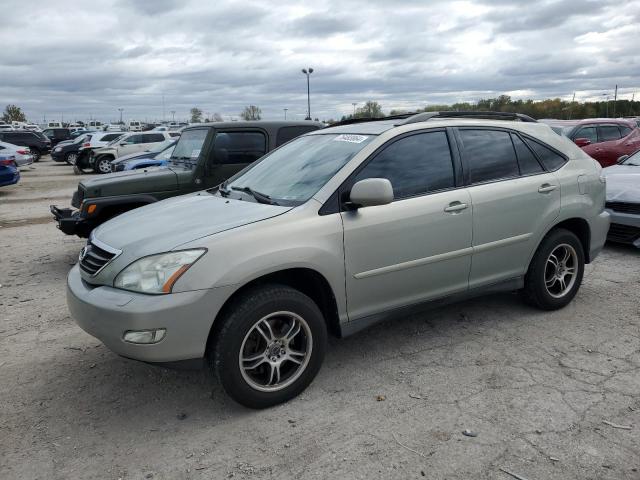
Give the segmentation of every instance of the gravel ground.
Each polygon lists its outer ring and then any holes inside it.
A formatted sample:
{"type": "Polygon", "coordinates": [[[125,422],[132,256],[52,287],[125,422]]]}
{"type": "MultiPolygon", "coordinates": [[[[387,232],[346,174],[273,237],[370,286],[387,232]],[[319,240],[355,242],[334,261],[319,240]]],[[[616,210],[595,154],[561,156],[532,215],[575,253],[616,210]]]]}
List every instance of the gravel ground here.
{"type": "Polygon", "coordinates": [[[572,304],[559,312],[539,312],[521,304],[516,295],[494,295],[377,326],[348,339],[331,341],[324,367],[312,385],[298,399],[265,411],[250,411],[230,401],[206,372],[166,370],[118,357],[80,329],[69,316],[65,301],[65,277],[84,242],[56,231],[47,210],[50,202],[67,206],[78,179],[67,165],[57,165],[46,157],[32,168],[25,168],[21,184],[0,190],[0,479],[99,479],[338,478],[510,479],[502,468],[528,479],[640,479],[640,252],[612,245],[587,269],[581,290],[572,304]],[[476,437],[461,434],[468,428],[476,437]]]}

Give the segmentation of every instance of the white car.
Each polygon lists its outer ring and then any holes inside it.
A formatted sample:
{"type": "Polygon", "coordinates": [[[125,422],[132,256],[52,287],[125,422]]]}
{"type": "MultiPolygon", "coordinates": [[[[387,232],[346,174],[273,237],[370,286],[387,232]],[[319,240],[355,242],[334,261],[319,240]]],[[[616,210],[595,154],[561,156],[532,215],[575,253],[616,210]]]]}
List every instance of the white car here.
{"type": "Polygon", "coordinates": [[[24,127],[25,130],[27,130],[35,132],[40,132],[42,131],[40,127],[36,124],[30,123],[31,124],[26,124],[24,127]]]}
{"type": "Polygon", "coordinates": [[[13,126],[11,124],[7,124],[4,123],[0,124],[0,131],[6,131],[13,130],[13,126]]]}
{"type": "Polygon", "coordinates": [[[141,133],[135,132],[131,132],[125,134],[116,141],[111,143],[107,146],[94,151],[95,162],[94,167],[97,173],[111,173],[111,161],[128,154],[136,153],[140,153],[154,148],[158,143],[173,139],[168,132],[145,132],[141,133]]]}
{"type": "Polygon", "coordinates": [[[24,146],[19,146],[12,144],[4,142],[0,142],[0,154],[7,154],[13,156],[17,166],[20,167],[28,165],[33,163],[33,156],[31,153],[29,148],[24,146]]]}
{"type": "Polygon", "coordinates": [[[104,126],[104,131],[108,132],[121,131],[123,130],[123,126],[118,124],[109,124],[104,126]]]}

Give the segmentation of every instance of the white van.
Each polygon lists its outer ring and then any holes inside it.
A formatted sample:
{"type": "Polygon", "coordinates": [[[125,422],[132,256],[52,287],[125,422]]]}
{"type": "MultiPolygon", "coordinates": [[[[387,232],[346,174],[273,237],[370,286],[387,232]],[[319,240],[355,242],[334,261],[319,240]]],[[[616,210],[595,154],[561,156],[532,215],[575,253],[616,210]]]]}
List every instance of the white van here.
{"type": "Polygon", "coordinates": [[[87,126],[89,130],[100,130],[103,126],[102,122],[98,121],[93,121],[93,120],[88,122],[87,126]]]}
{"type": "Polygon", "coordinates": [[[128,130],[132,132],[137,132],[142,131],[142,126],[141,122],[137,121],[129,121],[128,126],[128,130]]]}
{"type": "Polygon", "coordinates": [[[49,122],[48,121],[46,128],[63,128],[63,126],[61,122],[53,121],[49,122]]]}

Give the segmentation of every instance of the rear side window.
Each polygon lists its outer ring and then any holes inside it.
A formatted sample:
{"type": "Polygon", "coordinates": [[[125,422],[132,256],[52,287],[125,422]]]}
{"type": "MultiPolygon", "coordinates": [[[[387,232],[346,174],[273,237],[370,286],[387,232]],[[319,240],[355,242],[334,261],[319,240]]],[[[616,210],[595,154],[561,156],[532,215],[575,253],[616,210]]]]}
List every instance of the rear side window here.
{"type": "Polygon", "coordinates": [[[143,136],[142,134],[143,140],[142,144],[143,143],[149,143],[162,142],[166,139],[165,138],[162,134],[144,134],[143,136]]]}
{"type": "Polygon", "coordinates": [[[521,175],[530,175],[543,172],[544,171],[537,159],[527,145],[522,141],[518,135],[512,134],[513,143],[515,148],[521,175]]]}
{"type": "Polygon", "coordinates": [[[527,142],[544,166],[547,170],[552,171],[556,170],[563,166],[566,162],[566,159],[548,147],[530,139],[527,139],[527,142]]]}
{"type": "Polygon", "coordinates": [[[620,126],[620,129],[622,137],[625,137],[630,134],[633,130],[632,128],[625,126],[620,126]]]}
{"type": "Polygon", "coordinates": [[[621,138],[620,131],[616,125],[602,125],[598,127],[598,135],[600,141],[608,141],[617,140],[621,138]]]}
{"type": "Polygon", "coordinates": [[[218,132],[215,137],[214,142],[214,151],[216,162],[223,164],[246,164],[251,163],[263,156],[266,152],[266,138],[264,134],[260,132],[236,132],[218,132]]]}
{"type": "Polygon", "coordinates": [[[577,131],[575,135],[573,135],[573,139],[582,138],[586,138],[592,143],[597,143],[598,141],[596,127],[583,127],[577,131]]]}
{"type": "Polygon", "coordinates": [[[504,131],[463,129],[459,131],[462,144],[463,155],[469,167],[469,179],[472,184],[480,183],[516,177],[520,174],[513,144],[509,133],[504,131]]]}
{"type": "Polygon", "coordinates": [[[401,199],[443,189],[454,187],[454,173],[448,140],[445,131],[436,131],[417,134],[402,138],[394,142],[373,158],[355,177],[355,181],[370,178],[386,178],[391,182],[395,199],[401,199]]]}
{"type": "Polygon", "coordinates": [[[279,146],[299,136],[317,129],[317,127],[313,126],[291,126],[287,127],[283,127],[278,130],[276,142],[276,146],[279,146]]]}
{"type": "Polygon", "coordinates": [[[100,140],[101,141],[109,142],[118,138],[123,134],[119,133],[117,134],[108,134],[102,137],[100,140]]]}

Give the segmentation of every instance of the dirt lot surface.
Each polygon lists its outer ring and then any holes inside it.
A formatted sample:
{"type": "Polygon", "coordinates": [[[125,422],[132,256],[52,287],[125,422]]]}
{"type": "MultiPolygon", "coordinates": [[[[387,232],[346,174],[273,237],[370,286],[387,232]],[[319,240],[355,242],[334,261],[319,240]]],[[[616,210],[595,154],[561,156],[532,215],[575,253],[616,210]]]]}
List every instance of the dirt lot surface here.
{"type": "Polygon", "coordinates": [[[348,339],[331,341],[325,365],[311,387],[293,402],[264,411],[250,411],[230,401],[206,372],[168,370],[120,358],[84,332],[70,319],[65,300],[65,277],[84,241],[56,231],[47,209],[50,202],[67,206],[78,179],[68,166],[55,164],[47,157],[30,169],[26,167],[21,184],[0,190],[0,479],[178,479],[261,478],[348,479],[352,478],[513,479],[501,468],[527,479],[640,479],[640,252],[610,245],[588,269],[577,299],[561,312],[539,312],[521,304],[516,295],[499,295],[458,304],[392,323],[385,323],[348,339]],[[478,436],[464,436],[465,428],[478,436]]]}

